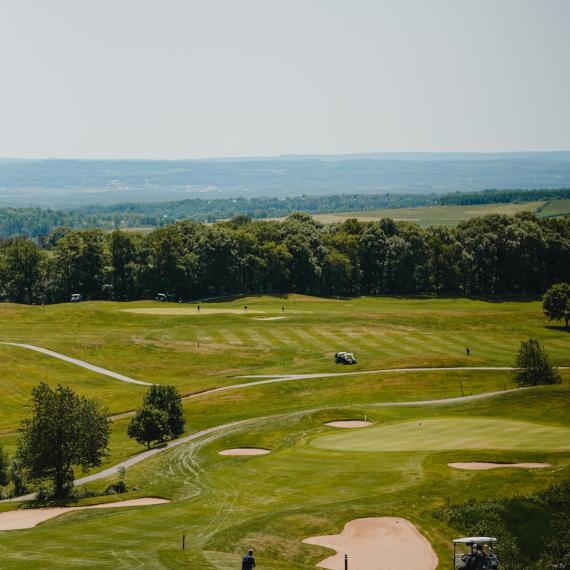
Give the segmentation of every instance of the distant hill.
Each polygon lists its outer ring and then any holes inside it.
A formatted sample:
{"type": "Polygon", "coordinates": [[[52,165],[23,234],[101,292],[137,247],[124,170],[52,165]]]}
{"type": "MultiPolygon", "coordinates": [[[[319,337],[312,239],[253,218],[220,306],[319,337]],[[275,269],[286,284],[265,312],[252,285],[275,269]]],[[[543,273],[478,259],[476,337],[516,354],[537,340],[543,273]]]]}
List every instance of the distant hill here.
{"type": "Polygon", "coordinates": [[[557,188],[570,186],[570,151],[527,153],[389,153],[328,156],[286,156],[265,158],[164,161],[112,160],[38,160],[0,159],[0,206],[76,207],[94,204],[114,204],[128,202],[154,202],[198,198],[202,199],[270,196],[279,198],[306,194],[323,195],[346,193],[439,193],[496,188],[557,188]]]}

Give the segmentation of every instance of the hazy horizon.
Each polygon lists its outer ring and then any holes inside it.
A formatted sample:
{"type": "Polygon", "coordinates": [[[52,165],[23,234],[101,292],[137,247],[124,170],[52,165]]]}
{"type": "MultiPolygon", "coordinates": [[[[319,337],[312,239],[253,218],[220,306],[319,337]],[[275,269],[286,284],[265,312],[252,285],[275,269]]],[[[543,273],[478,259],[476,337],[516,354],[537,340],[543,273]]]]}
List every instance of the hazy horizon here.
{"type": "Polygon", "coordinates": [[[213,1],[174,0],[158,3],[148,0],[53,0],[49,3],[3,0],[0,22],[0,46],[4,89],[0,91],[0,156],[8,158],[183,160],[404,152],[483,152],[553,151],[570,149],[570,75],[567,70],[570,59],[570,3],[564,0],[484,0],[474,3],[463,0],[383,0],[358,0],[349,4],[339,0],[273,0],[213,1]]]}

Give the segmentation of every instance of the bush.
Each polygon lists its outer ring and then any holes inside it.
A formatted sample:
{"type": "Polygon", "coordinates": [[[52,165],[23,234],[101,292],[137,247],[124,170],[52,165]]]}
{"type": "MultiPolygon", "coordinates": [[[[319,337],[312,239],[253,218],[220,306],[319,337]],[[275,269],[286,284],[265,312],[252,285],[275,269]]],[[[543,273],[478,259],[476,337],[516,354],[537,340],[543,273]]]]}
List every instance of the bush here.
{"type": "Polygon", "coordinates": [[[561,383],[561,377],[557,368],[554,368],[550,362],[547,352],[539,341],[535,339],[530,339],[527,341],[522,341],[516,361],[516,366],[518,369],[515,374],[515,381],[521,386],[532,386],[561,383]]]}

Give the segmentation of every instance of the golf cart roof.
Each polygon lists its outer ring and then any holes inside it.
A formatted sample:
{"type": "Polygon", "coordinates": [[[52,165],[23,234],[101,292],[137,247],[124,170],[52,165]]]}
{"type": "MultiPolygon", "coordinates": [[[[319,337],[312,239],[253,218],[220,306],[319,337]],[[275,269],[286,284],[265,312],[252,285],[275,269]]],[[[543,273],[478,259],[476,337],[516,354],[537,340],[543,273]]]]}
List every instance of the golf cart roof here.
{"type": "Polygon", "coordinates": [[[461,538],[453,539],[453,543],[458,544],[465,544],[470,545],[480,543],[496,543],[498,539],[491,537],[465,537],[461,538]]]}

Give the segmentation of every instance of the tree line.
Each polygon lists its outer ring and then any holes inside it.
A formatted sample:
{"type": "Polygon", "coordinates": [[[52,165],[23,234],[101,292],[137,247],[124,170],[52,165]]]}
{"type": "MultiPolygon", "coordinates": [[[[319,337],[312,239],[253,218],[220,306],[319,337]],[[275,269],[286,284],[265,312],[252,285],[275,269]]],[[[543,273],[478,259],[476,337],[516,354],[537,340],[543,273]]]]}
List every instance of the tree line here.
{"type": "Polygon", "coordinates": [[[344,194],[321,196],[266,197],[222,199],[189,199],[176,201],[127,203],[115,205],[94,205],[71,209],[15,208],[0,208],[0,237],[26,236],[42,240],[54,229],[62,226],[78,229],[100,228],[109,231],[116,229],[146,226],[161,227],[182,219],[209,222],[245,215],[255,219],[282,217],[298,211],[317,214],[344,212],[369,211],[379,209],[407,208],[425,206],[472,205],[496,203],[524,202],[570,198],[570,188],[561,189],[511,190],[491,190],[472,192],[456,192],[445,194],[402,194],[398,193],[344,194]]]}
{"type": "Polygon", "coordinates": [[[160,292],[176,301],[231,294],[286,293],[291,292],[326,296],[371,295],[414,295],[423,294],[479,296],[540,294],[556,282],[570,282],[570,218],[540,219],[527,211],[513,216],[494,214],[465,221],[455,228],[440,226],[421,227],[413,223],[382,219],[376,222],[360,222],[353,218],[339,224],[322,225],[305,213],[292,214],[282,221],[259,221],[243,216],[211,225],[187,221],[178,222],[145,234],[117,231],[57,229],[49,235],[41,247],[30,239],[18,238],[0,242],[0,299],[21,303],[50,303],[66,301],[77,292],[87,299],[129,300],[154,298],[160,292]]]}

